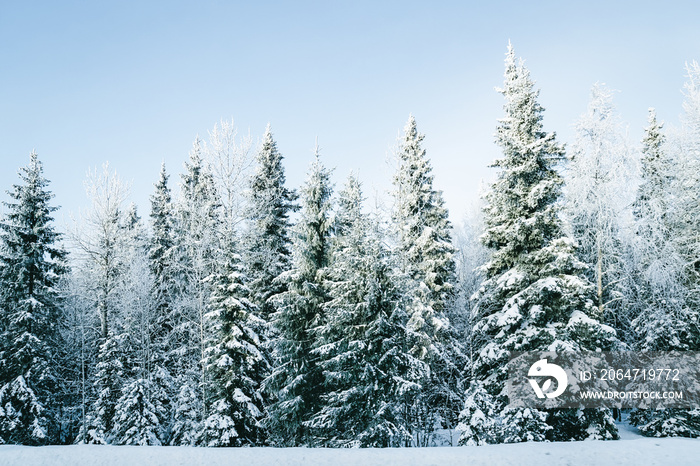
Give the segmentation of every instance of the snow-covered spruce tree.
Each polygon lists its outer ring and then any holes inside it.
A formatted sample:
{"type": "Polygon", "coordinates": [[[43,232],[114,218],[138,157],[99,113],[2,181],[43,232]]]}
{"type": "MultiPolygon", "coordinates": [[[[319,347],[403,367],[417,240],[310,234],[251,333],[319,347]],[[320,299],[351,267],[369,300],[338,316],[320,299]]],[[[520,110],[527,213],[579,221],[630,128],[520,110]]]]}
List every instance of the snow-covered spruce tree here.
{"type": "Polygon", "coordinates": [[[635,245],[637,274],[638,315],[633,323],[638,349],[651,351],[690,350],[692,327],[687,325],[693,320],[685,315],[687,308],[687,290],[683,282],[683,272],[684,260],[679,251],[674,222],[674,191],[677,187],[673,174],[676,167],[666,145],[661,123],[657,121],[655,112],[650,110],[649,121],[642,144],[642,180],[634,205],[635,223],[637,231],[637,240],[635,245]]]}
{"type": "MultiPolygon", "coordinates": [[[[153,277],[152,299],[155,307],[155,316],[156,324],[153,329],[152,340],[159,351],[158,360],[167,357],[167,338],[173,327],[171,320],[176,295],[175,272],[176,261],[174,257],[175,252],[173,208],[170,188],[168,186],[168,177],[164,163],[161,168],[160,177],[155,186],[155,192],[151,197],[151,211],[150,215],[152,233],[150,237],[148,254],[150,270],[153,277]]],[[[168,364],[163,359],[160,364],[168,364]]]]}
{"type": "MultiPolygon", "coordinates": [[[[393,220],[398,230],[398,244],[396,252],[405,281],[409,320],[407,327],[412,354],[430,363],[430,376],[415,407],[414,419],[416,434],[431,432],[437,420],[446,427],[454,427],[462,400],[462,388],[459,383],[462,379],[463,361],[459,361],[463,352],[463,347],[446,316],[453,296],[455,276],[454,249],[451,240],[451,226],[441,192],[434,190],[432,168],[422,145],[424,136],[418,132],[414,117],[410,116],[401,139],[398,152],[398,168],[394,180],[394,195],[395,201],[393,220]]],[[[424,446],[425,439],[418,438],[417,444],[424,446]]]]}
{"type": "Polygon", "coordinates": [[[246,213],[248,228],[244,237],[243,260],[249,278],[250,300],[258,306],[261,318],[267,319],[274,310],[269,298],[285,291],[285,282],[276,279],[281,273],[289,271],[291,264],[291,246],[289,236],[290,223],[289,214],[298,208],[294,203],[297,197],[295,193],[285,187],[285,172],[282,164],[283,158],[278,150],[269,125],[268,125],[256,158],[256,170],[251,178],[248,194],[248,207],[246,213]]]}
{"type": "MultiPolygon", "coordinates": [[[[684,132],[681,136],[679,160],[675,160],[661,132],[662,127],[652,109],[642,144],[642,180],[635,205],[635,212],[640,251],[638,264],[640,283],[640,294],[644,304],[633,324],[637,334],[639,349],[650,351],[697,351],[700,347],[699,319],[697,301],[692,298],[699,288],[697,257],[700,243],[697,239],[697,200],[700,187],[692,174],[685,171],[700,166],[697,150],[700,143],[700,68],[695,62],[688,67],[689,81],[686,85],[684,132]]],[[[659,437],[671,436],[700,437],[700,410],[669,409],[665,410],[634,410],[629,417],[644,435],[659,437]]]]}
{"type": "Polygon", "coordinates": [[[268,363],[261,349],[261,332],[266,325],[256,314],[258,308],[247,299],[249,292],[245,285],[239,256],[230,247],[226,254],[228,259],[217,276],[207,318],[210,322],[207,327],[211,333],[207,343],[204,365],[208,375],[208,416],[204,421],[198,435],[198,443],[207,446],[254,446],[264,444],[265,436],[261,424],[264,408],[261,393],[261,383],[265,374],[269,373],[268,363]]]}
{"type": "MultiPolygon", "coordinates": [[[[206,316],[213,287],[213,278],[216,270],[220,247],[219,229],[220,221],[220,206],[211,173],[202,159],[199,138],[194,143],[189,159],[185,166],[185,172],[181,176],[181,189],[180,198],[175,207],[175,240],[174,248],[177,252],[175,267],[175,301],[170,319],[173,327],[169,337],[170,356],[173,361],[171,371],[179,386],[185,384],[199,388],[200,408],[206,410],[206,373],[202,364],[207,336],[209,332],[206,316]]],[[[200,415],[201,420],[205,415],[204,410],[200,415]]]]}
{"type": "Polygon", "coordinates": [[[619,330],[631,340],[630,324],[633,316],[629,315],[633,297],[630,264],[626,253],[630,248],[630,235],[625,226],[631,224],[631,213],[628,207],[634,201],[634,173],[632,169],[631,151],[625,138],[623,125],[613,105],[613,91],[600,84],[595,84],[591,91],[591,99],[586,112],[576,124],[576,139],[573,145],[568,166],[565,189],[566,194],[565,213],[572,230],[572,235],[578,246],[577,255],[587,266],[586,277],[594,284],[596,293],[595,302],[602,320],[619,330]]]}
{"type": "MultiPolygon", "coordinates": [[[[509,442],[528,440],[598,438],[617,438],[617,433],[612,418],[605,410],[586,410],[573,414],[578,423],[571,423],[565,428],[561,419],[569,421],[572,416],[568,410],[550,411],[546,420],[535,410],[513,410],[507,408],[505,391],[506,365],[510,351],[548,350],[552,351],[611,350],[618,344],[614,330],[599,323],[601,316],[593,301],[594,289],[583,274],[585,266],[576,259],[573,241],[564,235],[559,204],[562,182],[556,165],[564,159],[564,148],[556,142],[555,134],[543,131],[542,122],[543,109],[537,102],[538,93],[523,62],[517,62],[510,44],[506,57],[505,84],[500,91],[505,97],[505,117],[500,120],[495,138],[504,153],[493,165],[501,170],[486,197],[484,244],[492,250],[491,258],[483,268],[486,278],[475,298],[478,302],[473,314],[480,316],[474,330],[486,342],[474,363],[474,377],[467,395],[472,398],[482,388],[492,398],[495,421],[493,431],[487,435],[490,441],[509,442]],[[520,429],[512,428],[519,421],[520,429]]],[[[465,430],[460,442],[480,441],[465,430]]],[[[470,419],[462,418],[462,424],[469,425],[470,419]]]]}
{"type": "Polygon", "coordinates": [[[130,365],[127,359],[128,347],[128,334],[121,334],[109,337],[101,343],[97,357],[96,372],[93,378],[93,390],[96,396],[87,413],[85,422],[81,427],[77,439],[77,443],[100,444],[107,444],[111,443],[117,403],[120,397],[122,388],[126,379],[125,368],[130,365]]]}
{"type": "Polygon", "coordinates": [[[322,407],[308,423],[319,444],[336,447],[399,447],[411,443],[412,436],[406,415],[407,401],[415,398],[428,374],[428,365],[409,353],[406,329],[407,317],[401,292],[394,282],[394,264],[387,248],[383,245],[379,230],[362,211],[362,197],[360,183],[351,175],[344,188],[339,194],[332,261],[327,273],[327,286],[330,299],[324,306],[326,318],[323,324],[316,328],[316,345],[314,352],[325,375],[325,381],[322,407]]]}
{"type": "Polygon", "coordinates": [[[161,421],[165,414],[164,409],[157,397],[153,395],[158,389],[147,379],[137,378],[122,387],[122,393],[114,408],[114,424],[112,430],[112,443],[120,445],[137,445],[141,446],[152,445],[161,445],[162,432],[161,421]]]}
{"type": "Polygon", "coordinates": [[[277,334],[273,344],[275,361],[271,375],[264,382],[265,391],[276,395],[276,399],[269,405],[267,423],[273,443],[286,446],[309,445],[314,441],[306,422],[320,409],[323,380],[322,370],[317,363],[317,356],[312,354],[314,329],[324,321],[323,305],[328,299],[327,292],[323,284],[325,269],[329,265],[331,250],[331,195],[330,172],[321,164],[318,149],[302,192],[302,212],[295,229],[292,270],[284,273],[278,278],[287,284],[288,290],[274,297],[276,310],[272,315],[272,324],[277,334]]]}
{"type": "Polygon", "coordinates": [[[173,407],[173,422],[170,437],[169,445],[194,446],[196,443],[196,437],[200,429],[201,398],[198,395],[196,388],[189,383],[185,383],[180,386],[178,394],[173,407]]]}
{"type": "MultiPolygon", "coordinates": [[[[151,196],[151,209],[150,216],[152,233],[147,242],[147,256],[151,279],[150,299],[151,309],[147,336],[149,341],[148,374],[156,376],[148,378],[155,384],[154,393],[169,418],[179,389],[174,385],[173,374],[175,364],[172,357],[173,344],[170,339],[174,329],[173,321],[178,289],[177,282],[177,262],[174,236],[175,226],[171,193],[168,183],[168,176],[163,162],[159,179],[155,186],[155,192],[151,196]]],[[[168,422],[163,427],[163,440],[170,434],[168,422]]]]}
{"type": "Polygon", "coordinates": [[[465,402],[464,407],[460,414],[460,422],[456,428],[460,433],[459,445],[475,446],[498,442],[498,437],[495,414],[496,406],[493,397],[487,393],[482,384],[474,384],[465,402]]]}
{"type": "Polygon", "coordinates": [[[62,236],[54,230],[52,213],[58,209],[50,205],[53,194],[47,190],[48,180],[44,178],[42,165],[36,153],[31,153],[29,165],[20,169],[19,173],[22,183],[8,192],[11,202],[3,202],[8,211],[0,223],[0,443],[41,444],[58,440],[59,410],[55,397],[60,383],[55,358],[60,354],[61,298],[58,291],[60,278],[67,270],[65,262],[66,252],[57,244],[62,236]]]}

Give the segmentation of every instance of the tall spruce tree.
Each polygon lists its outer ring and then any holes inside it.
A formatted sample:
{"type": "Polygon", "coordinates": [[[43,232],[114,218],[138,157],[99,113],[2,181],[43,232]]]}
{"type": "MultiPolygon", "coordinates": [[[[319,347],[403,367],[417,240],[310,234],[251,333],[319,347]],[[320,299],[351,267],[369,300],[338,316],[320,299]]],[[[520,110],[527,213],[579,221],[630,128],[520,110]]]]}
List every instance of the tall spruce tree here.
{"type": "Polygon", "coordinates": [[[248,195],[248,206],[246,214],[248,229],[244,238],[243,259],[249,278],[250,300],[258,306],[261,317],[267,319],[274,310],[268,298],[285,291],[285,282],[277,279],[280,274],[289,270],[291,266],[291,246],[289,236],[290,223],[289,214],[297,209],[294,202],[297,197],[295,193],[285,187],[285,172],[282,164],[283,158],[278,150],[269,125],[263,137],[263,141],[256,158],[256,169],[251,179],[248,195]]]}
{"type": "Polygon", "coordinates": [[[691,351],[700,350],[700,235],[700,205],[697,201],[700,196],[700,178],[696,175],[700,169],[700,64],[694,61],[686,66],[688,80],[684,87],[685,100],[683,104],[684,112],[682,119],[683,125],[683,133],[680,138],[679,145],[677,178],[674,182],[674,193],[673,238],[683,262],[681,281],[686,290],[686,301],[682,314],[678,316],[678,331],[683,333],[680,342],[682,346],[691,351]]]}
{"type": "Polygon", "coordinates": [[[664,124],[658,122],[654,111],[650,109],[649,120],[642,143],[642,179],[634,205],[637,234],[635,252],[638,257],[636,263],[638,271],[638,301],[637,316],[633,323],[638,349],[650,351],[688,350],[692,341],[692,326],[684,313],[687,308],[687,290],[683,283],[684,260],[681,256],[674,233],[674,208],[673,204],[675,183],[673,175],[675,164],[666,147],[665,137],[661,131],[664,124]]]}
{"type": "Polygon", "coordinates": [[[62,236],[54,230],[52,213],[58,209],[49,204],[54,195],[47,189],[49,181],[43,176],[43,166],[33,151],[28,166],[20,168],[19,174],[22,184],[16,185],[8,193],[12,201],[3,203],[8,211],[0,226],[0,443],[41,444],[58,440],[59,402],[55,397],[60,384],[56,364],[61,347],[61,297],[58,291],[60,278],[67,270],[65,262],[66,254],[58,243],[62,236]]]}
{"type": "Polygon", "coordinates": [[[312,354],[314,329],[324,321],[323,305],[328,299],[327,292],[323,284],[325,271],[330,262],[331,246],[331,195],[330,172],[322,164],[317,151],[302,193],[302,212],[295,231],[293,269],[279,277],[287,283],[288,290],[274,297],[278,309],[272,316],[272,323],[277,333],[274,344],[275,367],[264,384],[268,392],[275,393],[277,397],[268,408],[268,424],[275,444],[291,446],[312,444],[313,440],[307,421],[320,409],[323,380],[322,370],[317,363],[317,357],[312,354]]]}
{"type": "Polygon", "coordinates": [[[388,250],[383,244],[379,229],[362,211],[362,196],[360,184],[354,176],[350,176],[345,187],[339,194],[333,253],[326,281],[330,300],[324,306],[326,317],[324,323],[315,329],[316,345],[314,352],[325,375],[325,382],[322,408],[314,415],[309,424],[321,444],[329,446],[398,447],[411,443],[412,436],[406,409],[406,400],[414,399],[429,371],[427,364],[409,353],[406,326],[408,319],[399,287],[395,283],[394,264],[388,250]]]}
{"type": "Polygon", "coordinates": [[[166,358],[168,354],[167,339],[174,325],[171,320],[176,296],[176,264],[175,253],[173,208],[170,188],[168,186],[168,177],[164,163],[161,168],[160,177],[155,187],[155,192],[151,197],[151,211],[150,215],[152,231],[150,238],[148,255],[150,268],[153,279],[152,298],[155,308],[156,324],[153,329],[152,339],[159,350],[158,356],[162,365],[167,363],[166,358]]]}
{"type": "Polygon", "coordinates": [[[265,437],[261,422],[264,411],[261,384],[264,375],[269,373],[268,362],[261,348],[262,341],[260,335],[265,329],[265,323],[257,315],[257,307],[250,302],[239,255],[230,249],[226,255],[228,259],[217,276],[208,314],[210,337],[207,342],[204,364],[211,387],[208,391],[208,416],[204,421],[198,436],[199,443],[208,446],[254,446],[264,444],[265,437]]]}
{"type": "Polygon", "coordinates": [[[476,297],[478,303],[473,312],[479,318],[474,330],[486,342],[474,364],[475,379],[471,383],[462,424],[471,425],[466,417],[475,407],[489,419],[480,426],[492,426],[486,436],[480,431],[478,439],[472,438],[475,431],[464,431],[461,443],[482,442],[485,436],[492,442],[514,442],[545,439],[562,440],[585,438],[617,438],[617,432],[609,412],[600,410],[585,410],[579,414],[565,410],[546,412],[529,409],[512,409],[507,406],[505,387],[506,367],[510,351],[577,351],[583,349],[606,351],[616,347],[617,341],[614,330],[599,323],[601,316],[593,301],[593,287],[583,274],[585,266],[576,259],[573,241],[564,236],[559,204],[562,182],[556,165],[564,159],[564,148],[556,142],[555,134],[543,131],[542,120],[543,109],[537,101],[538,93],[522,61],[518,62],[510,44],[506,57],[505,84],[500,91],[505,97],[505,117],[499,121],[496,139],[504,154],[493,165],[500,169],[497,179],[486,196],[484,244],[492,250],[491,259],[484,266],[485,279],[476,297]]]}
{"type": "Polygon", "coordinates": [[[418,357],[427,358],[434,347],[437,334],[449,325],[445,317],[446,309],[452,293],[455,269],[451,239],[451,226],[441,193],[433,188],[432,168],[422,144],[425,135],[418,133],[415,118],[411,115],[405,127],[398,154],[399,164],[394,181],[395,205],[393,219],[398,229],[398,252],[400,265],[409,280],[410,308],[410,329],[414,343],[413,351],[418,357]]]}
{"type": "Polygon", "coordinates": [[[394,179],[394,191],[395,203],[393,219],[398,229],[398,243],[397,252],[401,269],[404,276],[409,318],[407,327],[412,354],[430,363],[431,371],[415,409],[414,418],[416,434],[424,433],[417,441],[418,445],[426,446],[427,435],[438,421],[446,427],[454,427],[462,400],[461,373],[464,365],[462,344],[456,336],[447,316],[453,296],[455,277],[454,249],[451,236],[451,226],[441,191],[434,190],[432,168],[422,144],[424,136],[418,132],[415,118],[411,115],[404,129],[398,153],[398,169],[394,179]]]}
{"type": "MultiPolygon", "coordinates": [[[[637,347],[644,351],[697,351],[700,346],[700,320],[693,291],[698,289],[698,274],[695,263],[698,242],[692,230],[696,220],[692,217],[697,205],[698,184],[683,170],[676,176],[678,166],[697,166],[697,155],[693,149],[700,139],[700,90],[693,84],[700,75],[700,67],[690,68],[691,82],[686,86],[685,119],[687,133],[682,145],[681,164],[671,154],[654,111],[650,109],[649,120],[642,143],[642,181],[634,204],[638,238],[638,289],[640,306],[633,324],[637,339],[637,347]]],[[[700,412],[696,409],[637,410],[631,412],[630,419],[644,435],[658,437],[674,436],[700,437],[700,412]]]]}

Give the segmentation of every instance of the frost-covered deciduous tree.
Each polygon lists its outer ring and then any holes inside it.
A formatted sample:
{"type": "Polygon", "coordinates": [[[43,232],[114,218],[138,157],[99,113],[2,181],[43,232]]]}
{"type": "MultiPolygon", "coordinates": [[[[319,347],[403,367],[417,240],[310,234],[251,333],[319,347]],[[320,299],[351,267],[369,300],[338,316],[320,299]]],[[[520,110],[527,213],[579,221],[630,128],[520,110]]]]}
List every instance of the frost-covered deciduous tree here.
{"type": "MultiPolygon", "coordinates": [[[[700,240],[698,230],[700,184],[696,173],[700,166],[700,65],[694,62],[687,66],[688,78],[685,89],[683,128],[675,143],[675,148],[666,143],[655,113],[651,112],[643,143],[642,175],[643,182],[639,189],[635,209],[641,252],[638,268],[641,281],[640,287],[644,302],[634,323],[639,349],[655,351],[697,351],[700,347],[700,314],[698,310],[700,285],[700,240]]],[[[700,437],[700,410],[668,409],[664,410],[635,410],[629,417],[644,435],[660,437],[671,436],[700,437]]]]}
{"type": "Polygon", "coordinates": [[[90,170],[86,184],[86,190],[92,204],[90,209],[84,213],[79,230],[73,232],[72,238],[78,251],[79,266],[91,279],[88,283],[101,324],[100,335],[103,341],[109,337],[110,326],[119,309],[118,289],[123,282],[123,275],[126,265],[127,237],[124,227],[124,204],[129,192],[128,188],[115,173],[110,171],[109,165],[105,164],[100,172],[90,170]]]}
{"type": "Polygon", "coordinates": [[[66,253],[59,244],[61,235],[54,230],[52,214],[58,209],[50,204],[53,195],[47,188],[49,181],[43,176],[43,168],[36,153],[31,153],[28,166],[21,168],[18,174],[23,182],[8,192],[11,200],[3,204],[9,210],[0,223],[0,443],[41,444],[58,440],[60,418],[57,394],[60,383],[57,363],[62,345],[61,336],[62,297],[59,292],[59,281],[66,271],[66,253]]]}
{"type": "Polygon", "coordinates": [[[317,149],[314,161],[302,191],[302,209],[301,216],[296,226],[293,251],[294,257],[292,270],[278,278],[287,282],[287,291],[275,296],[276,311],[272,315],[272,323],[277,334],[273,342],[275,363],[271,374],[265,382],[265,390],[276,395],[276,399],[268,407],[268,426],[277,445],[302,445],[314,443],[306,422],[320,409],[323,380],[322,370],[317,363],[317,357],[312,354],[314,329],[325,321],[323,307],[328,298],[324,282],[325,271],[331,260],[331,195],[330,172],[321,163],[317,149]]]}
{"type": "Polygon", "coordinates": [[[551,432],[553,439],[598,438],[617,438],[617,433],[609,413],[597,421],[591,421],[595,416],[581,416],[579,424],[566,429],[552,429],[560,414],[550,411],[546,417],[535,410],[517,412],[506,408],[506,365],[510,351],[578,351],[582,349],[607,351],[617,347],[618,341],[613,329],[600,323],[602,316],[594,303],[594,288],[584,275],[585,265],[576,258],[574,243],[563,231],[559,201],[563,182],[556,167],[564,158],[564,149],[556,140],[554,133],[544,132],[542,124],[543,109],[537,101],[538,93],[524,64],[516,60],[513,48],[508,46],[504,86],[500,91],[505,97],[505,115],[499,122],[495,139],[504,153],[493,165],[499,169],[498,178],[485,196],[486,204],[484,214],[485,230],[481,240],[492,250],[490,261],[483,267],[485,279],[475,298],[478,304],[473,312],[480,317],[473,330],[485,343],[474,363],[474,379],[467,394],[469,398],[483,388],[493,399],[496,422],[492,437],[499,441],[542,440],[551,432]],[[509,420],[518,420],[517,424],[505,424],[509,420]]]}
{"type": "Polygon", "coordinates": [[[481,317],[472,313],[477,303],[471,298],[479,289],[484,276],[481,266],[487,263],[489,259],[489,251],[479,240],[483,230],[483,215],[481,206],[475,206],[474,211],[466,215],[461,225],[456,229],[454,237],[456,273],[455,296],[448,314],[452,326],[459,336],[463,343],[464,370],[462,372],[463,380],[468,383],[472,376],[472,363],[477,356],[478,350],[483,344],[473,332],[474,325],[481,317]]]}
{"type": "Polygon", "coordinates": [[[617,328],[625,328],[628,336],[632,316],[628,315],[632,299],[629,262],[626,253],[630,248],[631,238],[627,226],[631,224],[631,213],[629,208],[634,198],[635,179],[631,156],[632,152],[626,139],[622,122],[615,109],[613,102],[613,91],[600,84],[595,84],[591,91],[591,99],[586,112],[576,124],[576,138],[572,147],[565,188],[566,194],[565,213],[578,247],[577,252],[580,258],[587,266],[586,276],[595,286],[596,298],[595,302],[602,319],[617,328]]]}
{"type": "MultiPolygon", "coordinates": [[[[208,166],[203,159],[200,140],[196,139],[182,175],[180,198],[175,207],[175,248],[177,252],[175,268],[176,298],[171,319],[173,327],[169,340],[173,362],[172,372],[178,383],[198,387],[200,392],[200,408],[206,410],[206,374],[202,362],[205,357],[206,340],[209,332],[206,316],[213,287],[213,280],[218,264],[221,248],[220,242],[221,208],[213,178],[208,166]]],[[[201,420],[205,415],[204,410],[200,415],[201,420]]]]}
{"type": "Polygon", "coordinates": [[[251,155],[252,139],[249,135],[240,137],[233,120],[227,121],[222,119],[209,133],[209,142],[203,145],[203,159],[208,163],[221,206],[224,230],[232,232],[236,230],[238,225],[245,216],[245,199],[244,195],[253,161],[251,155]]]}

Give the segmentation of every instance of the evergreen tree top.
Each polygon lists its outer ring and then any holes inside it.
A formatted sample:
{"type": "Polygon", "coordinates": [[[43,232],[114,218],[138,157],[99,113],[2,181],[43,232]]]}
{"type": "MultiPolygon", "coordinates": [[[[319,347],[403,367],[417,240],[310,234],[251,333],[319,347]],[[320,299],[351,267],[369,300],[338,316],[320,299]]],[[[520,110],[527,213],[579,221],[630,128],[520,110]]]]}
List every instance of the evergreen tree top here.
{"type": "Polygon", "coordinates": [[[265,131],[260,149],[257,155],[258,166],[255,174],[253,178],[255,182],[261,182],[264,180],[274,181],[274,184],[283,185],[285,181],[285,176],[282,164],[283,157],[278,150],[276,141],[274,139],[270,124],[268,124],[265,131]]]}
{"type": "Polygon", "coordinates": [[[321,163],[318,145],[315,151],[315,158],[312,164],[306,181],[302,189],[302,213],[297,228],[298,239],[297,244],[298,257],[296,266],[303,273],[310,273],[312,277],[320,269],[328,265],[330,251],[328,249],[327,238],[332,224],[331,211],[331,199],[333,187],[330,181],[331,171],[321,163]]]}
{"type": "MultiPolygon", "coordinates": [[[[152,206],[158,205],[159,206],[167,206],[171,201],[171,193],[168,186],[169,176],[166,170],[165,162],[162,162],[158,181],[155,185],[156,191],[151,197],[151,202],[152,206]]],[[[151,217],[154,217],[155,213],[152,210],[151,217]]]]}
{"type": "Polygon", "coordinates": [[[23,183],[13,186],[12,190],[7,191],[8,195],[17,202],[2,201],[9,211],[5,219],[14,224],[24,224],[28,226],[33,226],[39,224],[48,224],[52,219],[50,214],[58,209],[58,207],[50,206],[49,201],[54,198],[54,194],[45,189],[50,182],[43,175],[43,164],[38,160],[37,152],[31,152],[28,166],[20,168],[18,174],[23,183]]]}
{"type": "Polygon", "coordinates": [[[184,163],[185,171],[181,176],[182,195],[184,199],[208,202],[214,202],[216,195],[213,176],[209,168],[202,158],[202,146],[201,141],[198,136],[193,143],[193,147],[189,155],[189,161],[184,163]]]}
{"type": "Polygon", "coordinates": [[[508,269],[517,262],[528,263],[528,253],[540,250],[562,235],[557,202],[560,196],[563,182],[556,165],[565,158],[564,147],[557,142],[555,133],[544,132],[542,124],[542,114],[544,110],[537,101],[539,95],[522,60],[516,62],[513,48],[510,44],[505,62],[506,66],[504,86],[499,90],[505,97],[505,117],[499,120],[495,141],[501,147],[503,156],[495,161],[493,166],[501,168],[497,181],[486,195],[485,219],[486,229],[481,239],[486,246],[495,250],[492,260],[484,267],[488,277],[492,277],[508,269]]]}
{"type": "Polygon", "coordinates": [[[664,123],[657,120],[656,112],[654,108],[649,108],[648,125],[644,130],[644,136],[642,140],[642,169],[644,177],[648,179],[652,179],[659,176],[656,170],[655,163],[658,163],[663,157],[663,150],[662,148],[666,141],[665,135],[662,132],[664,123]]]}
{"type": "Polygon", "coordinates": [[[344,188],[338,194],[338,211],[336,215],[336,235],[342,235],[350,229],[355,221],[361,217],[362,204],[364,199],[362,195],[361,183],[352,172],[347,179],[344,188]]]}

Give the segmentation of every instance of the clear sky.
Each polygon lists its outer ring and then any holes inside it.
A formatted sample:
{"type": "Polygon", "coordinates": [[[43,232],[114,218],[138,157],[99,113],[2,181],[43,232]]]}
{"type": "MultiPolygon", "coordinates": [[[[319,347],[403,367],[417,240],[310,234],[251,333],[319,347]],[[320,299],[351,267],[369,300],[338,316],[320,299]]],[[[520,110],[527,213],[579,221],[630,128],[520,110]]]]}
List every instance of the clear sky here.
{"type": "Polygon", "coordinates": [[[648,106],[656,107],[660,118],[675,124],[681,111],[685,60],[700,59],[699,5],[695,2],[653,1],[480,1],[315,1],[59,1],[0,1],[0,190],[4,191],[17,181],[16,169],[28,162],[31,150],[36,148],[61,209],[57,220],[89,204],[82,187],[87,170],[108,161],[124,179],[132,182],[132,196],[144,218],[149,213],[148,199],[164,159],[174,187],[195,135],[205,136],[218,120],[233,118],[240,131],[259,139],[269,121],[285,159],[290,187],[303,183],[317,136],[325,163],[335,168],[335,183],[339,187],[350,170],[358,170],[367,194],[388,189],[392,173],[385,161],[410,113],[415,116],[434,167],[436,188],[443,190],[453,219],[458,220],[476,197],[480,180],[493,176],[486,167],[499,154],[492,140],[497,118],[502,114],[502,97],[493,90],[502,82],[504,56],[509,38],[541,88],[546,130],[556,130],[562,141],[571,142],[573,122],[585,111],[591,85],[598,81],[620,90],[616,102],[634,141],[640,140],[648,106]]]}

